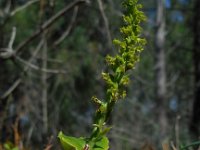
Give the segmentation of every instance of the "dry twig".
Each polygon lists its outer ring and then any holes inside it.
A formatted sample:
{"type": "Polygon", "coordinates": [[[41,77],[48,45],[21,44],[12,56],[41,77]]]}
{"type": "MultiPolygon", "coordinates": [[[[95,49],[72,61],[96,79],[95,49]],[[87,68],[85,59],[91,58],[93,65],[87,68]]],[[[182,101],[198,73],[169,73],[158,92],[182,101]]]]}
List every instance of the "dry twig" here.
{"type": "Polygon", "coordinates": [[[16,35],[16,27],[13,27],[11,37],[7,48],[1,48],[0,51],[0,58],[5,59],[7,59],[12,57],[16,54],[15,53],[13,49],[13,45],[16,35]]]}
{"type": "Polygon", "coordinates": [[[56,14],[53,16],[48,20],[41,25],[40,29],[36,30],[30,37],[26,39],[18,45],[16,49],[16,53],[18,53],[28,44],[36,38],[47,29],[54,23],[65,13],[71,9],[75,6],[82,3],[86,3],[88,1],[86,0],[77,0],[70,3],[70,4],[65,7],[56,14]]]}
{"type": "Polygon", "coordinates": [[[105,25],[106,32],[107,36],[108,42],[109,47],[112,47],[112,40],[109,28],[109,23],[104,10],[102,0],[97,0],[98,2],[100,11],[104,21],[105,25]]]}
{"type": "Polygon", "coordinates": [[[32,69],[44,72],[48,73],[59,74],[60,73],[64,74],[67,72],[63,70],[56,70],[44,68],[42,68],[33,64],[29,62],[24,60],[21,58],[17,56],[16,55],[16,59],[25,65],[32,69]]]}
{"type": "Polygon", "coordinates": [[[175,143],[171,142],[171,146],[173,150],[177,150],[177,149],[174,144],[175,143]]]}
{"type": "Polygon", "coordinates": [[[78,6],[74,7],[74,10],[72,18],[70,23],[67,29],[66,30],[59,39],[54,42],[55,47],[56,46],[62,42],[69,34],[72,29],[73,26],[77,17],[78,11],[78,6]]]}
{"type": "Polygon", "coordinates": [[[19,12],[24,9],[36,2],[40,1],[38,0],[32,0],[30,1],[29,1],[23,5],[17,8],[10,13],[10,16],[14,16],[17,12],[19,12]]]}
{"type": "MultiPolygon", "coordinates": [[[[39,68],[41,67],[35,66],[35,65],[31,63],[34,59],[38,53],[39,51],[42,47],[44,41],[42,40],[41,40],[36,49],[31,57],[28,61],[26,61],[17,56],[16,55],[16,59],[25,64],[24,70],[22,71],[21,75],[22,75],[28,71],[30,67],[31,68],[36,70],[43,71],[49,73],[56,73],[54,74],[62,73],[66,73],[66,71],[60,70],[62,71],[58,70],[52,70],[44,68],[39,68]]],[[[19,85],[22,81],[21,77],[20,79],[19,77],[9,88],[4,94],[0,96],[0,99],[4,99],[10,95],[19,85]]]]}

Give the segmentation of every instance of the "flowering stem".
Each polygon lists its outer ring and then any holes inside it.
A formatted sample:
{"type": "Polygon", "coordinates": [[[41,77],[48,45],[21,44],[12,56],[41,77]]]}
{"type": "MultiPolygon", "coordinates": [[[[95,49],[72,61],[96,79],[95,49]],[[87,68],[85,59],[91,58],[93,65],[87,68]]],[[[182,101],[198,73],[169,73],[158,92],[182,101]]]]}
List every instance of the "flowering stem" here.
{"type": "Polygon", "coordinates": [[[115,39],[113,42],[118,48],[118,54],[114,56],[107,55],[106,60],[109,70],[107,73],[103,72],[102,75],[103,78],[106,83],[106,98],[104,101],[94,97],[92,99],[98,106],[94,119],[93,130],[91,135],[90,140],[97,139],[104,135],[108,132],[110,128],[104,127],[109,118],[116,102],[120,99],[124,99],[126,95],[125,87],[129,84],[129,76],[127,72],[135,67],[136,63],[139,59],[140,54],[146,41],[140,37],[141,31],[140,23],[146,19],[142,11],[140,11],[141,5],[137,4],[137,0],[125,0],[123,5],[126,10],[124,17],[123,15],[124,26],[121,27],[120,30],[122,36],[122,40],[115,39]]]}

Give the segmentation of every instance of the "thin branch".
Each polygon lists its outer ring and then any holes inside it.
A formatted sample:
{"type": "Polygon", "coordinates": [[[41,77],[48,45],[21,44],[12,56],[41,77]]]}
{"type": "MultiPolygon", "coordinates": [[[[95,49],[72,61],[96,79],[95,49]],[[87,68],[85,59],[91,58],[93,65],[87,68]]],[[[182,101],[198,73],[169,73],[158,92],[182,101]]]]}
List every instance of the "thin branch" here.
{"type": "Polygon", "coordinates": [[[98,2],[100,11],[105,24],[106,34],[107,34],[108,42],[109,47],[112,47],[112,40],[109,28],[109,24],[108,19],[106,16],[103,6],[102,0],[97,0],[98,2]]]}
{"type": "MultiPolygon", "coordinates": [[[[10,86],[8,90],[1,96],[0,95],[0,99],[4,99],[10,95],[19,85],[22,81],[22,79],[20,78],[18,79],[14,82],[12,86],[10,86]]],[[[32,56],[29,60],[28,62],[32,63],[30,62],[32,62],[34,58],[37,54],[41,48],[43,44],[43,40],[41,40],[32,56]]],[[[21,74],[23,74],[28,71],[29,67],[30,66],[25,66],[24,69],[21,74]]]]}
{"type": "Polygon", "coordinates": [[[176,72],[169,80],[169,82],[165,85],[168,87],[174,85],[174,83],[178,80],[180,76],[180,72],[176,72]]]}
{"type": "Polygon", "coordinates": [[[0,51],[0,58],[7,59],[14,56],[15,54],[15,52],[13,50],[13,45],[16,35],[16,27],[13,27],[11,37],[7,48],[1,48],[0,51]]]}
{"type": "MultiPolygon", "coordinates": [[[[74,7],[74,6],[84,2],[87,3],[89,3],[89,0],[78,0],[71,3],[56,14],[43,24],[40,29],[39,29],[32,34],[29,38],[24,41],[20,43],[16,49],[16,53],[15,54],[25,47],[28,44],[33,40],[39,36],[42,33],[49,27],[58,19],[67,11],[74,7]]],[[[66,73],[65,71],[53,70],[49,70],[45,68],[39,68],[39,67],[32,64],[31,63],[31,62],[34,58],[41,47],[42,46],[42,42],[41,41],[37,48],[34,54],[29,60],[28,62],[21,59],[22,58],[17,57],[19,61],[20,59],[23,63],[27,64],[22,73],[22,74],[24,73],[31,67],[37,70],[38,70],[50,73],[66,73]]],[[[1,97],[0,95],[0,99],[3,99],[9,96],[16,88],[22,82],[21,77],[14,82],[14,83],[1,97]]],[[[5,47],[4,49],[0,49],[0,53],[1,55],[1,51],[5,51],[5,47]]],[[[10,45],[12,45],[11,43],[10,45]]]]}
{"type": "Polygon", "coordinates": [[[53,140],[53,136],[51,136],[48,141],[47,145],[46,145],[44,150],[51,150],[51,149],[53,145],[52,146],[53,140]]]}
{"type": "MultiPolygon", "coordinates": [[[[4,99],[10,95],[19,85],[22,81],[22,79],[20,78],[18,79],[14,82],[12,86],[10,86],[10,87],[1,97],[0,95],[0,99],[4,99]]],[[[38,53],[40,49],[41,49],[44,42],[45,41],[41,40],[36,49],[31,57],[28,61],[29,62],[25,62],[29,64],[30,63],[31,65],[31,63],[38,53]]],[[[21,75],[28,71],[28,70],[30,67],[31,66],[27,65],[23,68],[25,69],[22,71],[21,75]]]]}
{"type": "Polygon", "coordinates": [[[4,12],[5,14],[9,14],[11,6],[11,0],[8,0],[7,3],[6,8],[5,6],[4,12]]]}
{"type": "Polygon", "coordinates": [[[0,17],[3,18],[4,14],[2,10],[0,8],[0,17]]]}
{"type": "MultiPolygon", "coordinates": [[[[42,72],[41,79],[42,87],[41,98],[42,110],[42,114],[43,130],[43,134],[47,134],[48,130],[48,125],[49,127],[48,122],[48,99],[47,92],[48,94],[47,90],[48,92],[47,74],[46,72],[42,72]]],[[[42,62],[42,68],[46,68],[48,67],[47,60],[48,55],[47,46],[47,33],[45,32],[42,37],[43,41],[44,41],[42,53],[42,57],[44,60],[42,62]]]]}
{"type": "Polygon", "coordinates": [[[18,88],[18,86],[21,82],[22,80],[21,79],[17,79],[11,87],[0,97],[0,99],[4,99],[10,95],[10,92],[11,94],[14,90],[14,88],[15,90],[17,86],[18,88]]]}
{"type": "Polygon", "coordinates": [[[13,50],[13,45],[16,35],[16,27],[13,27],[11,37],[9,43],[8,48],[13,50]]]}
{"type": "Polygon", "coordinates": [[[54,45],[56,46],[60,44],[69,34],[72,29],[73,26],[77,17],[78,12],[78,8],[80,7],[77,6],[75,7],[74,8],[73,15],[70,23],[67,29],[66,30],[59,39],[55,41],[54,45]]]}
{"type": "MultiPolygon", "coordinates": [[[[29,60],[28,59],[28,63],[31,63],[37,55],[38,53],[41,49],[44,42],[44,40],[41,40],[36,48],[36,49],[29,60]]],[[[29,68],[29,66],[25,66],[27,67],[24,67],[24,71],[22,72],[27,72],[29,68]]]]}
{"type": "Polygon", "coordinates": [[[38,2],[40,0],[33,0],[29,1],[20,7],[17,8],[10,13],[10,16],[12,16],[24,9],[33,4],[34,3],[38,2]]]}
{"type": "Polygon", "coordinates": [[[166,53],[168,56],[173,53],[176,49],[182,49],[179,47],[183,45],[183,41],[179,40],[181,41],[178,41],[172,45],[171,46],[167,52],[166,53]]]}
{"type": "MultiPolygon", "coordinates": [[[[47,61],[51,63],[57,63],[62,64],[64,62],[61,60],[51,58],[47,58],[47,61]]],[[[38,56],[36,57],[34,58],[36,59],[41,60],[45,60],[44,59],[38,56]]]]}
{"type": "Polygon", "coordinates": [[[177,150],[177,149],[172,141],[170,143],[173,150],[177,150]]]}
{"type": "Polygon", "coordinates": [[[42,68],[37,66],[31,63],[24,60],[17,56],[16,55],[16,59],[30,68],[40,71],[48,73],[59,74],[60,73],[65,74],[66,72],[67,71],[61,70],[57,70],[42,68]]]}
{"type": "Polygon", "coordinates": [[[75,6],[82,3],[86,3],[88,1],[86,0],[77,0],[70,3],[70,4],[65,7],[56,14],[53,16],[43,24],[42,25],[40,28],[41,29],[36,30],[30,37],[26,39],[18,45],[16,49],[16,53],[20,53],[18,52],[20,51],[28,44],[36,38],[48,28],[54,23],[65,13],[71,9],[75,6]]]}
{"type": "Polygon", "coordinates": [[[135,73],[133,74],[133,78],[134,78],[140,82],[141,83],[147,86],[153,86],[153,83],[150,82],[145,79],[139,75],[135,73]]]}

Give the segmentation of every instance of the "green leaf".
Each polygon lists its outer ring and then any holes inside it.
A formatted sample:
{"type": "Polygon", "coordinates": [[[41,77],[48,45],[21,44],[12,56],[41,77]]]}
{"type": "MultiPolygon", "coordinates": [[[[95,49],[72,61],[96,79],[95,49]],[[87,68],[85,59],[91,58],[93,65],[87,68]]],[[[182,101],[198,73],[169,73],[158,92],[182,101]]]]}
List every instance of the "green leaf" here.
{"type": "Polygon", "coordinates": [[[6,142],[4,145],[4,149],[7,150],[19,150],[17,146],[16,148],[14,144],[10,142],[6,142]]]}
{"type": "Polygon", "coordinates": [[[64,149],[65,150],[83,150],[84,147],[86,143],[84,139],[85,138],[78,138],[67,136],[65,136],[61,131],[58,136],[58,138],[59,138],[64,149]]]}
{"type": "MultiPolygon", "coordinates": [[[[58,136],[58,138],[59,138],[64,149],[65,150],[84,150],[84,148],[86,145],[86,140],[83,138],[77,138],[69,136],[65,136],[61,131],[58,136]]],[[[93,141],[90,141],[89,144],[89,150],[108,150],[109,148],[109,142],[107,137],[105,136],[102,137],[97,140],[93,141]]]]}
{"type": "Polygon", "coordinates": [[[102,137],[94,140],[93,140],[89,142],[89,147],[90,149],[88,150],[108,150],[109,146],[109,142],[107,137],[105,136],[102,137]]]}
{"type": "Polygon", "coordinates": [[[91,146],[89,147],[93,147],[89,150],[108,150],[109,148],[109,142],[107,137],[105,136],[104,136],[95,142],[92,141],[89,145],[91,146]]]}
{"type": "Polygon", "coordinates": [[[5,145],[4,143],[4,147],[6,150],[10,150],[11,149],[10,145],[6,143],[5,145]]]}

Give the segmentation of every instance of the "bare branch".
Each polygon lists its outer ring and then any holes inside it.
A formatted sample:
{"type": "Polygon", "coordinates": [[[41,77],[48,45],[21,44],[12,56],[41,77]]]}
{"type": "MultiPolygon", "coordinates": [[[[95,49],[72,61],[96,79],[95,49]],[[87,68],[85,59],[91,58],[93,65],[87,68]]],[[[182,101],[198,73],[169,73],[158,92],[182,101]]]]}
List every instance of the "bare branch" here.
{"type": "Polygon", "coordinates": [[[108,40],[108,43],[109,47],[112,47],[112,40],[109,28],[109,23],[104,10],[102,0],[97,0],[98,2],[100,11],[104,21],[105,25],[106,32],[108,40]]]}
{"type": "Polygon", "coordinates": [[[57,70],[42,68],[37,66],[31,63],[24,60],[17,56],[16,55],[16,59],[30,68],[40,71],[48,73],[58,74],[62,73],[60,74],[65,74],[66,72],[67,71],[61,70],[57,70]]]}
{"type": "Polygon", "coordinates": [[[170,144],[173,150],[177,150],[177,149],[172,141],[171,140],[170,144]]]}
{"type": "Polygon", "coordinates": [[[14,56],[15,54],[15,52],[13,50],[13,44],[15,39],[16,33],[16,27],[13,27],[11,36],[8,46],[8,48],[1,48],[0,51],[0,58],[7,59],[14,56]]]}
{"type": "MultiPolygon", "coordinates": [[[[0,95],[0,99],[4,99],[10,95],[19,85],[22,81],[22,79],[20,78],[18,79],[14,82],[12,86],[10,86],[8,90],[1,96],[0,95]]],[[[43,40],[41,40],[32,56],[29,60],[28,62],[32,62],[34,58],[37,54],[40,49],[41,49],[43,42],[43,40]]],[[[25,66],[24,69],[21,74],[22,74],[28,71],[29,67],[30,66],[25,66]]]]}
{"type": "MultiPolygon", "coordinates": [[[[47,58],[47,61],[53,63],[57,63],[62,64],[64,62],[62,60],[50,58],[47,58]]],[[[38,56],[36,57],[35,58],[35,59],[42,60],[44,60],[42,57],[38,56]]]]}
{"type": "Polygon", "coordinates": [[[10,16],[12,16],[16,14],[18,12],[19,12],[24,9],[36,2],[40,1],[38,0],[33,0],[29,1],[20,7],[17,8],[10,13],[10,16]]]}
{"type": "Polygon", "coordinates": [[[51,136],[48,141],[47,145],[46,145],[44,150],[51,150],[53,145],[52,144],[53,140],[53,136],[51,136]]]}
{"type": "MultiPolygon", "coordinates": [[[[42,72],[41,77],[42,89],[41,96],[42,112],[42,117],[43,129],[43,133],[46,134],[47,134],[48,130],[49,123],[48,122],[48,97],[47,90],[48,92],[47,74],[46,72],[42,72]]],[[[47,40],[46,33],[44,33],[42,37],[43,41],[44,41],[42,53],[42,57],[44,60],[42,62],[42,68],[46,68],[48,67],[47,60],[48,55],[47,46],[47,40]]]]}
{"type": "Polygon", "coordinates": [[[11,87],[0,97],[0,99],[4,99],[10,95],[16,88],[21,82],[21,79],[17,79],[11,87]]]}
{"type": "Polygon", "coordinates": [[[78,6],[77,6],[73,8],[75,9],[74,10],[72,18],[70,23],[68,27],[64,33],[62,35],[57,41],[55,41],[54,45],[56,46],[60,44],[69,34],[72,29],[73,26],[77,17],[78,11],[78,6]]]}
{"type": "MultiPolygon", "coordinates": [[[[19,85],[22,81],[22,79],[20,78],[18,79],[14,82],[12,86],[10,86],[8,90],[1,96],[0,95],[0,99],[4,99],[10,95],[19,85]]],[[[32,67],[32,64],[31,63],[38,53],[40,49],[41,49],[44,42],[45,41],[41,40],[36,49],[29,60],[28,61],[28,62],[25,61],[26,64],[31,64],[32,67]]],[[[26,65],[24,68],[24,69],[21,74],[21,75],[28,71],[28,70],[30,67],[30,65],[26,65]]],[[[48,73],[56,73],[60,72],[56,70],[57,71],[53,70],[45,70],[47,69],[41,71],[52,71],[48,73]]],[[[40,70],[42,68],[36,67],[38,66],[33,66],[37,68],[36,70],[40,70]]],[[[17,58],[19,58],[18,56],[17,58]]]]}
{"type": "Polygon", "coordinates": [[[3,11],[0,9],[0,17],[3,17],[4,15],[3,11]]]}
{"type": "Polygon", "coordinates": [[[43,24],[42,25],[40,28],[41,29],[36,30],[31,36],[19,44],[16,49],[16,53],[20,53],[18,52],[20,51],[28,44],[33,40],[36,38],[48,28],[54,23],[65,13],[71,9],[75,6],[82,3],[86,3],[88,1],[86,0],[77,0],[70,3],[70,4],[65,7],[56,14],[53,16],[43,24]]]}
{"type": "MultiPolygon", "coordinates": [[[[35,50],[31,57],[28,61],[28,63],[31,63],[37,55],[40,50],[41,49],[44,42],[44,40],[41,40],[35,50]]],[[[27,72],[29,68],[29,66],[25,66],[24,69],[23,73],[24,72],[27,72]]]]}
{"type": "Polygon", "coordinates": [[[9,14],[11,6],[11,0],[8,0],[7,3],[6,8],[5,6],[4,12],[5,14],[9,14]]]}
{"type": "MultiPolygon", "coordinates": [[[[71,3],[56,14],[53,16],[42,25],[40,29],[36,30],[29,38],[24,41],[20,43],[16,49],[16,53],[15,54],[25,47],[28,44],[33,40],[39,36],[42,33],[49,27],[58,19],[67,11],[71,9],[75,6],[82,3],[89,3],[89,0],[78,0],[71,3]]],[[[35,64],[31,64],[31,62],[34,58],[41,47],[42,46],[42,42],[40,42],[40,43],[34,54],[29,60],[28,62],[24,60],[17,56],[16,55],[17,60],[21,61],[22,63],[26,64],[26,66],[23,71],[22,74],[28,70],[30,68],[37,70],[43,71],[49,73],[66,73],[66,71],[55,70],[51,70],[44,68],[38,68],[40,67],[33,65],[35,64]]],[[[22,81],[20,77],[18,80],[16,80],[14,84],[0,97],[1,99],[5,98],[11,94],[22,81]]],[[[2,53],[2,52],[6,52],[8,48],[2,48],[4,49],[0,49],[0,57],[2,53]]],[[[12,48],[13,42],[8,42],[11,44],[9,44],[12,48]]],[[[15,37],[15,34],[11,34],[14,36],[12,37],[15,37]]],[[[10,38],[13,39],[15,39],[14,38],[10,38]]]]}
{"type": "Polygon", "coordinates": [[[13,45],[16,35],[16,27],[13,27],[11,37],[9,43],[8,48],[13,50],[13,45]]]}

